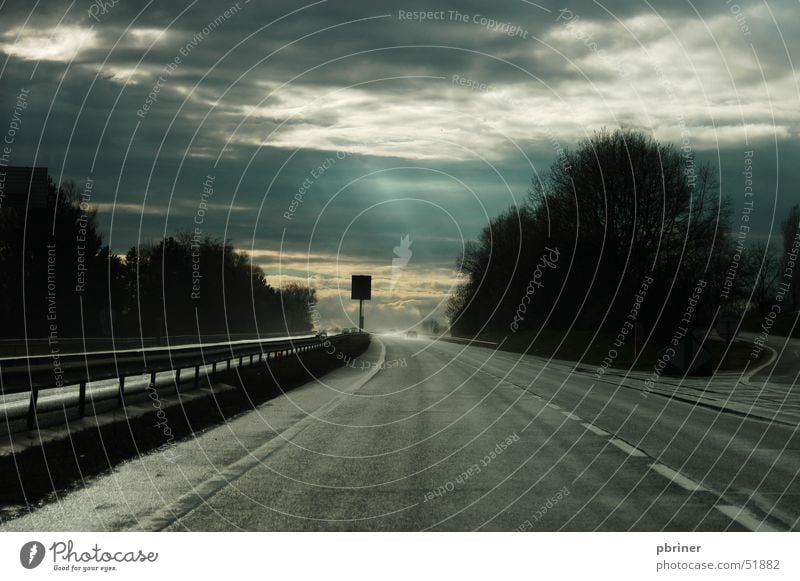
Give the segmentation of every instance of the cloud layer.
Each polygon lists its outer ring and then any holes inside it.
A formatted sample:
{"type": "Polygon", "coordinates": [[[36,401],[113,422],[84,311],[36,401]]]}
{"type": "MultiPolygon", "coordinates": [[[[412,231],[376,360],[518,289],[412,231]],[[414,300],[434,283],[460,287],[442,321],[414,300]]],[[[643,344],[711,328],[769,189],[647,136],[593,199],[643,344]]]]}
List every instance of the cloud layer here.
{"type": "Polygon", "coordinates": [[[0,10],[0,50],[3,54],[0,118],[9,118],[19,89],[30,89],[30,103],[12,147],[12,164],[47,165],[57,179],[96,180],[94,199],[107,240],[117,251],[177,230],[197,227],[210,236],[231,239],[264,267],[271,281],[313,280],[332,326],[353,312],[348,285],[350,273],[373,273],[376,287],[372,321],[394,327],[415,324],[436,310],[455,281],[455,261],[465,240],[475,237],[490,216],[525,199],[530,182],[566,148],[602,127],[636,127],[677,145],[687,144],[697,156],[718,166],[721,189],[737,203],[743,192],[741,168],[745,150],[754,150],[754,177],[758,193],[755,222],[761,237],[775,236],[784,211],[796,198],[800,86],[792,63],[800,57],[797,6],[788,1],[736,4],[721,2],[671,3],[667,10],[645,2],[575,2],[568,8],[548,2],[505,1],[498,7],[485,2],[319,2],[153,2],[146,5],[121,0],[115,3],[6,2],[0,10]],[[392,250],[404,234],[413,238],[413,254],[399,284],[390,290],[392,250]],[[213,193],[198,224],[203,180],[214,176],[213,193]]]}

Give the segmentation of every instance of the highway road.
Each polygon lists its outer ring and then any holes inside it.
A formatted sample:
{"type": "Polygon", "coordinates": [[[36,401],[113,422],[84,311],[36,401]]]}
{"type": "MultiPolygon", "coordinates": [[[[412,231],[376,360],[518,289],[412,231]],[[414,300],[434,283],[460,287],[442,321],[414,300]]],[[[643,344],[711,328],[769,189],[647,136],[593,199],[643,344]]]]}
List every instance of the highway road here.
{"type": "Polygon", "coordinates": [[[377,335],[366,353],[346,366],[176,445],[169,458],[159,453],[147,454],[118,466],[112,473],[91,478],[33,511],[23,510],[0,525],[1,530],[416,530],[723,531],[800,529],[800,436],[797,425],[785,420],[771,422],[646,390],[642,380],[609,376],[601,380],[566,363],[441,341],[377,335]]]}

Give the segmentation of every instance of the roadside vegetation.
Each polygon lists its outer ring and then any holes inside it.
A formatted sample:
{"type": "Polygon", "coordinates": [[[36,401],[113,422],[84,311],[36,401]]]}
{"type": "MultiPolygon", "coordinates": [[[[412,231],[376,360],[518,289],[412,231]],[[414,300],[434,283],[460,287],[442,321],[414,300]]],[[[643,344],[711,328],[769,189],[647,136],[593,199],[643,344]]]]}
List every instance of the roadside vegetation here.
{"type": "Polygon", "coordinates": [[[182,233],[134,246],[124,255],[113,253],[98,230],[96,210],[83,206],[74,183],[66,183],[58,190],[51,180],[49,210],[34,210],[26,217],[24,209],[3,207],[0,213],[0,337],[17,338],[117,337],[158,337],[173,335],[306,332],[313,328],[308,305],[314,301],[314,290],[294,285],[278,289],[271,286],[260,268],[252,264],[247,254],[236,250],[230,242],[182,233]]]}
{"type": "MultiPolygon", "coordinates": [[[[592,331],[574,331],[567,333],[556,330],[543,329],[540,333],[529,331],[511,335],[506,335],[489,332],[481,335],[481,339],[497,343],[499,349],[510,352],[523,353],[572,362],[578,362],[580,368],[585,371],[595,372],[602,364],[614,342],[614,336],[599,334],[595,337],[592,331]]],[[[740,371],[748,360],[751,368],[766,360],[768,355],[765,351],[751,359],[752,343],[739,339],[729,346],[724,342],[711,338],[701,345],[710,353],[712,369],[716,371],[740,371]]],[[[653,341],[636,347],[631,343],[623,345],[618,351],[613,368],[640,371],[652,371],[658,360],[659,350],[653,341]]]]}
{"type": "MultiPolygon", "coordinates": [[[[630,130],[600,131],[573,149],[560,149],[550,168],[533,181],[525,205],[510,208],[492,220],[457,260],[464,282],[450,297],[448,311],[452,335],[504,342],[505,348],[523,352],[539,332],[530,353],[598,364],[614,348],[613,367],[652,368],[659,351],[675,337],[715,327],[722,317],[734,317],[743,329],[753,328],[780,303],[781,315],[771,331],[776,333],[792,326],[800,303],[800,271],[782,293],[783,276],[796,256],[800,207],[795,205],[783,225],[784,243],[781,250],[752,236],[743,238],[738,223],[742,202],[737,199],[735,228],[731,200],[721,192],[712,166],[696,164],[691,148],[660,143],[643,133],[630,130]],[[634,352],[635,337],[650,337],[646,343],[637,345],[638,361],[634,352]]],[[[712,355],[712,365],[721,369],[742,368],[751,357],[748,345],[736,341],[723,361],[724,342],[710,341],[705,345],[712,355]]]]}

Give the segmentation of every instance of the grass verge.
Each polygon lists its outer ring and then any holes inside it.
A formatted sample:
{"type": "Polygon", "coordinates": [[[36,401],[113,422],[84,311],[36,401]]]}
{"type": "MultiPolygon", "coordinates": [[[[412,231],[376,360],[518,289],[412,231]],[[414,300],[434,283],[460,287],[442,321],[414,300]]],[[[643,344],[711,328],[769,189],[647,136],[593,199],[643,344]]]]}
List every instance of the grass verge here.
{"type": "MultiPolygon", "coordinates": [[[[628,334],[625,342],[620,346],[615,345],[616,336],[580,330],[574,330],[566,334],[561,331],[544,329],[538,335],[533,332],[522,332],[505,334],[488,332],[480,335],[476,339],[498,343],[501,350],[575,362],[593,371],[610,359],[610,368],[643,371],[652,371],[658,360],[659,354],[663,346],[651,343],[635,346],[633,336],[628,334]]],[[[729,346],[721,341],[708,339],[703,346],[711,355],[711,368],[717,371],[742,371],[748,363],[751,369],[765,358],[766,351],[755,358],[751,358],[752,343],[748,341],[737,341],[729,346]]]]}

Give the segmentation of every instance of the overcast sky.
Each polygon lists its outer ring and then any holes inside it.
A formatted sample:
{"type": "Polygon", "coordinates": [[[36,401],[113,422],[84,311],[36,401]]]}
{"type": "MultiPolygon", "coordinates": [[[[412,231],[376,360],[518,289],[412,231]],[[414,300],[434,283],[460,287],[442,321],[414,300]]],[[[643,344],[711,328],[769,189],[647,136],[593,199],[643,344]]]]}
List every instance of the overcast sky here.
{"type": "Polygon", "coordinates": [[[525,199],[531,179],[555,160],[557,148],[571,146],[601,127],[638,127],[665,142],[689,142],[698,159],[712,162],[737,214],[743,200],[745,151],[753,150],[756,237],[780,236],[780,223],[790,205],[798,202],[800,87],[792,62],[800,61],[800,3],[790,0],[775,2],[529,2],[525,0],[440,2],[284,1],[108,1],[0,1],[0,130],[12,119],[18,94],[27,90],[27,103],[12,141],[12,165],[46,165],[56,180],[95,181],[91,202],[100,209],[102,234],[115,251],[194,227],[201,201],[207,204],[199,227],[204,235],[230,239],[263,267],[274,286],[291,280],[310,281],[322,295],[322,313],[329,325],[346,323],[351,273],[375,276],[369,323],[404,328],[433,313],[455,283],[454,264],[465,240],[475,237],[491,216],[525,199]],[[403,269],[394,250],[408,234],[410,258],[403,269]]]}

